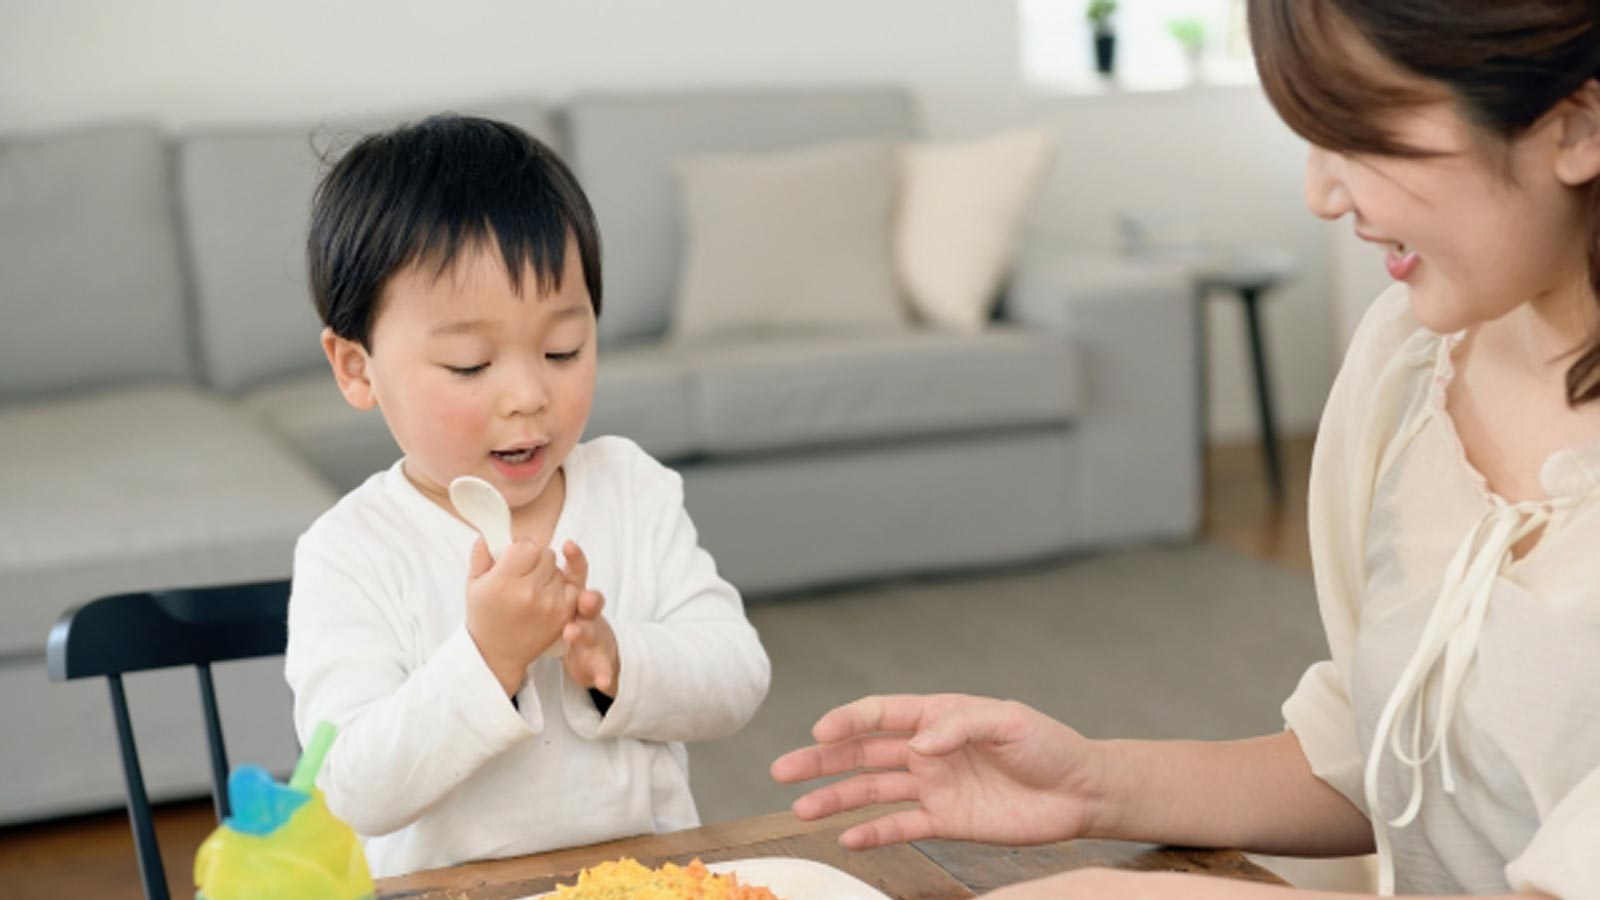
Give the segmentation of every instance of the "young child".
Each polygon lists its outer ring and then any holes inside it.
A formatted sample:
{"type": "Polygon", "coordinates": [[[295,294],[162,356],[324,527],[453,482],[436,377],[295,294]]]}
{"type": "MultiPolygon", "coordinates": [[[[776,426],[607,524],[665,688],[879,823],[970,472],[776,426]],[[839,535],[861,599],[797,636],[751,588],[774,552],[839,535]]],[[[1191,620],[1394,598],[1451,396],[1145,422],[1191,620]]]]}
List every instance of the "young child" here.
{"type": "MultiPolygon", "coordinates": [[[[1251,34],[1265,89],[1285,121],[1311,142],[1307,202],[1319,217],[1352,216],[1356,232],[1382,249],[1396,285],[1379,299],[1359,328],[1321,421],[1310,486],[1310,531],[1319,604],[1333,654],[1310,669],[1284,707],[1286,732],[1230,743],[1095,741],[1020,705],[960,696],[870,698],[828,713],[813,729],[817,744],[776,760],[773,775],[788,782],[865,767],[878,769],[811,792],[794,806],[807,819],[878,801],[916,801],[918,807],[846,830],[841,841],[853,848],[936,836],[1028,844],[1090,835],[1312,856],[1378,852],[1381,892],[1600,898],[1600,241],[1600,18],[1587,0],[1250,0],[1251,34]]],[[[1019,897],[1241,897],[1284,893],[1282,888],[1169,875],[1082,871],[1001,891],[1019,897]]]]}
{"type": "Polygon", "coordinates": [[[770,665],[735,589],[718,575],[684,509],[681,479],[625,438],[607,437],[581,443],[596,380],[596,318],[601,306],[600,242],[591,207],[570,171],[547,147],[511,126],[485,119],[439,116],[360,141],[328,172],[315,197],[309,245],[310,281],[334,378],[352,407],[380,410],[404,457],[348,494],[301,537],[295,555],[286,667],[302,741],[322,719],[340,729],[319,781],[332,811],[362,835],[374,876],[696,826],[683,741],[719,738],[737,730],[753,715],[768,688],[770,665]],[[450,504],[447,486],[462,474],[484,478],[504,495],[512,511],[514,543],[497,561],[450,504]],[[564,657],[540,656],[564,640],[564,657]]]}

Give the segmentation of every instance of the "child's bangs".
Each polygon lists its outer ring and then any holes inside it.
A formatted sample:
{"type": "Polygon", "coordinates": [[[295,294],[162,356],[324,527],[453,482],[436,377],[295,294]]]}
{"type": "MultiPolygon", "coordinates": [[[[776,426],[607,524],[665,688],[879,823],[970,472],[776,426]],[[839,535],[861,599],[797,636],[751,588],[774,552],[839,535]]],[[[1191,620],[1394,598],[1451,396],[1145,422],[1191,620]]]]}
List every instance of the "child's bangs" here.
{"type": "Polygon", "coordinates": [[[436,278],[448,276],[466,257],[487,251],[499,255],[512,288],[520,293],[530,271],[538,294],[555,293],[569,275],[584,279],[597,314],[599,309],[599,241],[586,200],[559,160],[527,136],[497,122],[444,115],[410,126],[417,149],[409,160],[410,176],[387,185],[393,210],[378,241],[394,241],[400,266],[417,265],[431,270],[436,278]],[[581,271],[566,272],[568,243],[576,243],[581,271]]]}
{"type": "Polygon", "coordinates": [[[560,290],[565,276],[566,248],[568,241],[577,239],[573,229],[560,219],[532,221],[525,214],[498,216],[498,223],[487,217],[456,219],[444,217],[425,225],[419,232],[403,266],[416,265],[431,271],[436,279],[452,275],[465,258],[484,252],[493,253],[500,258],[513,289],[519,293],[524,289],[523,282],[530,269],[534,279],[533,288],[542,295],[560,290]]]}
{"type": "Polygon", "coordinates": [[[1410,85],[1376,70],[1374,65],[1364,61],[1355,42],[1364,41],[1354,27],[1330,8],[1326,0],[1250,0],[1249,23],[1257,68],[1266,94],[1285,124],[1312,145],[1337,152],[1420,158],[1433,154],[1399,141],[1379,123],[1390,113],[1438,99],[1420,86],[1410,85]]]}

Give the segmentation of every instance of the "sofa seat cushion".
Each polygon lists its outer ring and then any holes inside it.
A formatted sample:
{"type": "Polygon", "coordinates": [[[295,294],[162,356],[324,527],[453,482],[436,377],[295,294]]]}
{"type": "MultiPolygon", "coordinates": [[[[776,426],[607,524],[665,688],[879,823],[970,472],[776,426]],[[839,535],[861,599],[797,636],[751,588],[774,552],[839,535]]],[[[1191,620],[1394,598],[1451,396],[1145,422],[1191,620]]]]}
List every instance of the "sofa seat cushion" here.
{"type": "Polygon", "coordinates": [[[49,627],[63,610],[98,596],[127,591],[288,577],[295,539],[335,499],[329,487],[246,412],[183,386],[118,389],[56,398],[47,403],[0,406],[0,564],[0,655],[43,653],[49,627]]]}
{"type": "MultiPolygon", "coordinates": [[[[248,393],[242,400],[262,422],[305,459],[339,492],[349,491],[378,470],[387,469],[401,454],[378,410],[358,411],[346,404],[326,366],[282,379],[248,393]]],[[[684,363],[681,355],[652,348],[623,348],[602,351],[594,404],[585,437],[614,433],[630,437],[658,459],[680,458],[697,450],[688,410],[684,363]]]]}
{"type": "Polygon", "coordinates": [[[628,436],[658,460],[682,459],[700,450],[691,412],[688,378],[688,356],[665,343],[602,349],[599,356],[594,404],[584,438],[610,434],[628,436]]]}
{"type": "Polygon", "coordinates": [[[998,327],[972,336],[927,331],[823,337],[817,336],[702,344],[692,352],[693,387],[700,446],[710,454],[789,450],[794,447],[865,442],[1070,422],[1080,404],[1079,354],[1072,342],[1062,336],[998,327]]]}
{"type": "Polygon", "coordinates": [[[277,436],[304,458],[339,492],[348,492],[377,471],[388,468],[401,454],[378,410],[356,410],[344,400],[326,364],[306,372],[279,379],[244,395],[242,400],[277,436]]]}

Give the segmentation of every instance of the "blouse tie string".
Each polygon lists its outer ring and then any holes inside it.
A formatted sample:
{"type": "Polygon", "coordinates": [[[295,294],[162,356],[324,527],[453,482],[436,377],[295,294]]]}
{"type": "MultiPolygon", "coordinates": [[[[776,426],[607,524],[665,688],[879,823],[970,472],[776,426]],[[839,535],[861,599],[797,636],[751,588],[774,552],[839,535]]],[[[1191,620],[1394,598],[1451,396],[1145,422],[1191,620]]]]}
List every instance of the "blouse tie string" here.
{"type": "Polygon", "coordinates": [[[1495,507],[1470,530],[1453,557],[1415,653],[1407,663],[1379,717],[1365,769],[1364,792],[1372,820],[1379,863],[1379,894],[1393,896],[1395,876],[1388,827],[1405,828],[1420,811],[1424,792],[1423,766],[1437,754],[1445,792],[1454,794],[1456,786],[1450,751],[1451,723],[1459,704],[1463,685],[1475,657],[1488,603],[1497,579],[1511,563],[1513,547],[1548,524],[1556,505],[1549,502],[1506,503],[1497,499],[1495,507]],[[1411,773],[1411,790],[1405,810],[1393,818],[1385,817],[1380,804],[1378,778],[1387,750],[1411,773]],[[1431,725],[1426,724],[1429,693],[1437,685],[1437,703],[1431,725]],[[1402,711],[1410,712],[1410,729],[1399,727],[1402,711]]]}

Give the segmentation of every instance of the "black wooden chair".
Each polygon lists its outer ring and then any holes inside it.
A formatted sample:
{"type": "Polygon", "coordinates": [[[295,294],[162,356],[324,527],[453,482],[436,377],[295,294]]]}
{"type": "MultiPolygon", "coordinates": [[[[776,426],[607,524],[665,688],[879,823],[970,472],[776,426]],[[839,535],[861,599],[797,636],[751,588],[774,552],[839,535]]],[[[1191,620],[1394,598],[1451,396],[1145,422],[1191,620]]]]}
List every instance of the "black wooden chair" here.
{"type": "Polygon", "coordinates": [[[108,682],[127,790],[128,805],[144,892],[148,900],[170,900],[138,757],[122,677],[124,673],[192,665],[197,671],[210,756],[214,803],[219,823],[230,814],[227,792],[228,766],[210,663],[282,654],[285,648],[289,581],[273,581],[239,585],[123,594],[101,598],[62,614],[47,638],[47,668],[52,682],[104,676],[108,682]]]}

